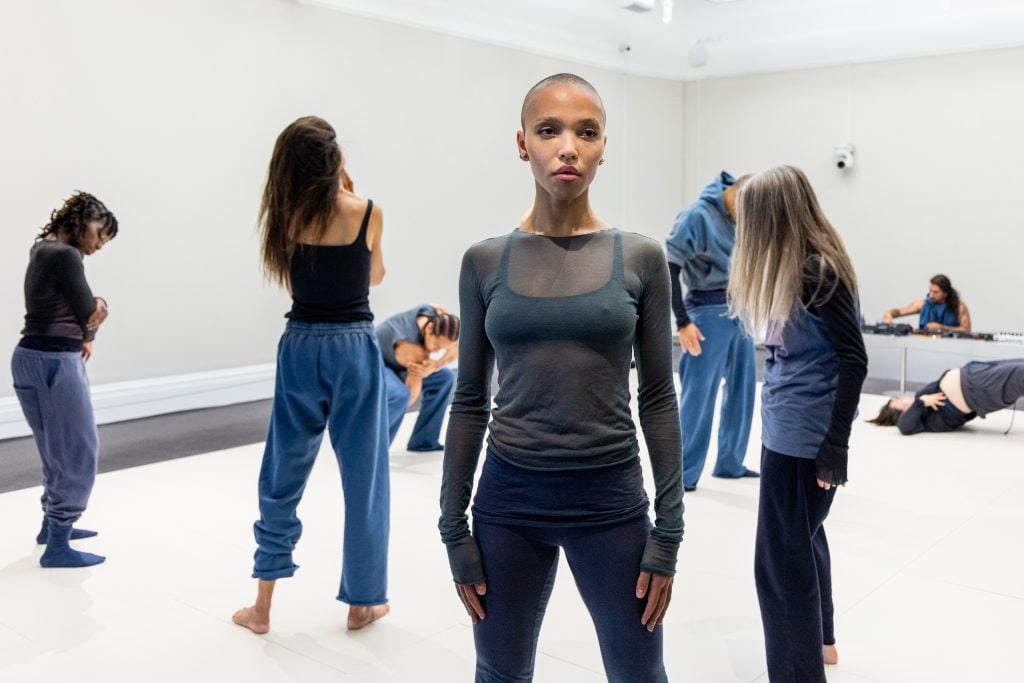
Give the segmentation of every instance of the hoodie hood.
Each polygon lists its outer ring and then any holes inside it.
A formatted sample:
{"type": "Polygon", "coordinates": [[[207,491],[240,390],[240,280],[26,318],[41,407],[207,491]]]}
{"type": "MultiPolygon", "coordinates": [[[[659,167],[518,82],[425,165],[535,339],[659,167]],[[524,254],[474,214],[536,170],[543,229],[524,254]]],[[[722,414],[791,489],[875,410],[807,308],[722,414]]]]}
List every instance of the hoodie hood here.
{"type": "Polygon", "coordinates": [[[724,191],[735,183],[735,178],[730,174],[723,170],[714,180],[705,187],[700,196],[700,200],[710,202],[727,218],[730,218],[724,201],[724,191]]]}
{"type": "Polygon", "coordinates": [[[723,192],[736,183],[734,177],[723,170],[711,183],[706,186],[697,200],[678,215],[672,231],[666,241],[668,262],[680,265],[680,274],[687,288],[692,291],[710,291],[721,290],[727,288],[731,257],[735,242],[736,226],[726,210],[723,192]]]}

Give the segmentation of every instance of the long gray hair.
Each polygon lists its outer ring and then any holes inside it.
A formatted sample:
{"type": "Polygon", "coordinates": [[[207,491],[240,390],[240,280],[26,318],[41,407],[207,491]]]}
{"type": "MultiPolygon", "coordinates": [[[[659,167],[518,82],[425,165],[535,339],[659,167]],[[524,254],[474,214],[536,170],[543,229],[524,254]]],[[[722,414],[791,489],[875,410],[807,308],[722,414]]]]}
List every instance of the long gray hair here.
{"type": "Polygon", "coordinates": [[[803,277],[810,256],[819,256],[819,283],[810,303],[819,304],[828,301],[841,281],[856,297],[857,283],[851,260],[839,235],[824,215],[809,181],[801,170],[792,166],[780,166],[755,174],[741,189],[737,202],[738,224],[728,288],[730,315],[740,318],[749,331],[757,331],[769,322],[784,323],[800,303],[803,287],[803,277]],[[827,272],[835,273],[835,277],[825,278],[827,272]]]}

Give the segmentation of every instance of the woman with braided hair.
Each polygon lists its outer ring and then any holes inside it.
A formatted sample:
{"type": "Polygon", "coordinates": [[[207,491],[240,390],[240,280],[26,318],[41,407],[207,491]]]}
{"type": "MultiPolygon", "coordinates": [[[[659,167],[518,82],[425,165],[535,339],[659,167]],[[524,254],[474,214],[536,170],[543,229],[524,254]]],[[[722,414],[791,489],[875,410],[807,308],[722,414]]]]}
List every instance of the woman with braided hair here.
{"type": "Polygon", "coordinates": [[[85,364],[91,356],[94,336],[108,314],[106,301],[93,295],[84,274],[83,258],[97,252],[118,233],[118,220],[94,195],[77,191],[54,212],[31,248],[24,289],[26,308],[23,335],[11,359],[14,388],[40,454],[43,470],[43,523],[36,542],[47,546],[39,561],[43,567],[84,567],[103,563],[105,557],[72,549],[69,540],[95,536],[97,532],[72,528],[86,508],[97,473],[98,439],[85,364]]]}
{"type": "Polygon", "coordinates": [[[457,359],[460,319],[437,304],[423,304],[388,318],[375,329],[385,366],[390,442],[394,441],[408,408],[420,399],[419,413],[406,449],[417,453],[444,450],[439,441],[440,430],[449,404],[454,383],[454,373],[447,367],[457,359]]]}

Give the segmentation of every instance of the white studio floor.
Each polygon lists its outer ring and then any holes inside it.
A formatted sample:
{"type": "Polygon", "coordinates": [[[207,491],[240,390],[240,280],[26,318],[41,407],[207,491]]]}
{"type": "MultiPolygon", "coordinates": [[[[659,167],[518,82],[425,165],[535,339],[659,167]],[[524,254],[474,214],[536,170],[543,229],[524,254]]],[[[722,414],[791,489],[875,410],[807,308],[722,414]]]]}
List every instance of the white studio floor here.
{"type": "MultiPolygon", "coordinates": [[[[253,600],[251,525],[256,515],[256,481],[262,446],[258,444],[100,475],[83,527],[101,530],[99,538],[76,542],[77,547],[108,555],[107,564],[85,570],[43,570],[37,565],[41,549],[32,543],[39,523],[37,488],[0,495],[0,606],[0,681],[11,683],[58,680],[127,682],[286,681],[396,681],[449,683],[472,680],[474,657],[470,624],[455,596],[436,525],[441,456],[392,452],[391,615],[359,633],[344,631],[346,607],[336,601],[343,511],[337,469],[329,449],[321,453],[300,510],[306,529],[297,552],[298,575],[278,583],[270,634],[258,637],[230,622],[232,612],[253,600]]],[[[987,682],[1024,680],[1024,665],[1017,657],[1024,612],[1024,418],[1004,437],[1011,415],[1004,411],[955,434],[907,436],[859,422],[854,429],[850,486],[840,491],[827,524],[832,551],[840,664],[827,672],[831,683],[987,682]]],[[[666,657],[670,680],[702,683],[767,681],[752,570],[757,481],[719,481],[705,476],[697,493],[686,497],[686,531],[671,609],[665,623],[666,657]]],[[[569,683],[604,680],[593,627],[563,564],[540,639],[536,680],[569,683]]],[[[882,397],[864,396],[861,418],[874,413],[882,397]]],[[[758,466],[757,423],[746,464],[758,466]]],[[[407,418],[397,442],[403,445],[412,420],[407,418]]]]}

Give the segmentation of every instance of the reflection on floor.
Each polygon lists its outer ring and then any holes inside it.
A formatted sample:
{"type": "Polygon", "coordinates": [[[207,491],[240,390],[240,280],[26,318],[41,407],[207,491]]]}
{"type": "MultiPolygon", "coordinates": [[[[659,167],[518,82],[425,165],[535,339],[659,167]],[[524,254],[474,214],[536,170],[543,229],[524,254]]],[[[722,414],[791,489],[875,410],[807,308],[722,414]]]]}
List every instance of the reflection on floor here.
{"type": "MultiPolygon", "coordinates": [[[[307,526],[296,556],[302,570],[278,586],[270,635],[257,637],[230,623],[230,614],[253,598],[251,525],[255,517],[255,486],[262,445],[251,445],[101,475],[83,525],[102,531],[98,538],[77,542],[79,548],[109,555],[107,564],[84,570],[41,570],[37,564],[41,549],[33,544],[39,488],[0,494],[0,651],[0,680],[13,683],[67,679],[86,681],[472,681],[472,632],[452,589],[445,556],[435,530],[441,456],[392,451],[391,615],[361,633],[344,632],[345,606],[336,602],[343,511],[337,470],[329,450],[322,452],[299,512],[307,526]]],[[[1001,412],[956,434],[907,437],[860,422],[854,430],[852,483],[839,494],[827,526],[832,546],[840,665],[829,669],[830,682],[1021,681],[1024,669],[1014,655],[1024,615],[1024,496],[1024,422],[1004,437],[1011,415],[1001,412]]],[[[671,680],[703,683],[766,681],[762,638],[752,576],[757,481],[723,481],[705,477],[697,494],[687,495],[687,528],[673,602],[665,627],[667,664],[671,680]]],[[[563,564],[540,639],[537,681],[604,681],[594,630],[563,564]]],[[[865,395],[861,415],[870,415],[883,399],[865,395]]],[[[752,443],[746,464],[757,467],[758,445],[752,443]]]]}

